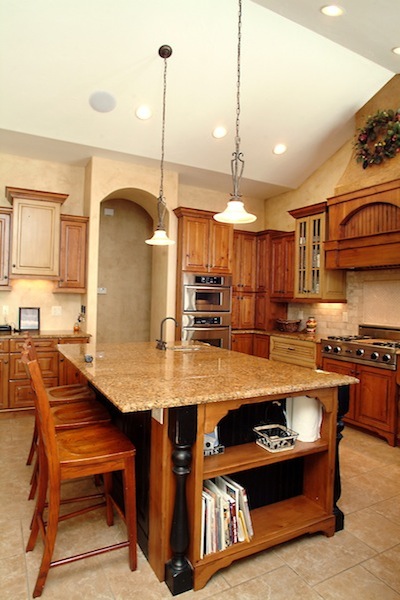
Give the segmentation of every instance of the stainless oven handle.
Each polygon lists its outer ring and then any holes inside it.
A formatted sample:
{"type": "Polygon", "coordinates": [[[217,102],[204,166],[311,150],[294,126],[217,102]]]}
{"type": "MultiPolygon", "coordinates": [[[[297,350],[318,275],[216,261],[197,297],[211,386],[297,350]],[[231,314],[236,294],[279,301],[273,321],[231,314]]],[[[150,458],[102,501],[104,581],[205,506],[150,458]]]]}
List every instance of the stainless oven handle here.
{"type": "Polygon", "coordinates": [[[225,286],[212,286],[192,285],[186,285],[185,284],[184,289],[189,290],[194,290],[200,292],[206,291],[221,292],[226,290],[228,291],[232,288],[225,286]]]}
{"type": "Polygon", "coordinates": [[[186,331],[202,331],[200,332],[212,331],[216,332],[221,331],[225,331],[230,329],[230,326],[222,326],[208,327],[204,327],[198,326],[200,327],[183,327],[182,329],[186,331]]]}

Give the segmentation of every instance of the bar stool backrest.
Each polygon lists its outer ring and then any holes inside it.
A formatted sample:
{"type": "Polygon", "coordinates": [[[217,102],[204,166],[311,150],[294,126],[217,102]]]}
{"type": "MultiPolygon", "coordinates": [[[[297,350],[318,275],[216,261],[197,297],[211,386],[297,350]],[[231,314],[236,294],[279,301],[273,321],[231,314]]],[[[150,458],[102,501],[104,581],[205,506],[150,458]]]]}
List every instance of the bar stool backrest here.
{"type": "Polygon", "coordinates": [[[39,365],[37,360],[30,360],[29,353],[29,349],[24,348],[21,354],[21,360],[26,367],[29,374],[34,395],[35,404],[37,419],[39,430],[39,438],[43,443],[48,465],[50,479],[54,478],[59,481],[60,476],[58,466],[58,449],[56,441],[56,434],[54,420],[50,408],[50,404],[39,365]]]}

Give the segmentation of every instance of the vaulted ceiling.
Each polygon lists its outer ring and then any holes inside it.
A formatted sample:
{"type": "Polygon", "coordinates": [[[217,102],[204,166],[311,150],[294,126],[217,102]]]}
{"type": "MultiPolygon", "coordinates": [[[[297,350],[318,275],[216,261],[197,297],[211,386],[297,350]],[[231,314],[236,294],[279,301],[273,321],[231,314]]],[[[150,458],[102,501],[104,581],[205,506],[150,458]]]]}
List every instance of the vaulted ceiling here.
{"type": "MultiPolygon", "coordinates": [[[[168,60],[165,153],[166,167],[178,170],[182,183],[231,192],[230,161],[235,143],[238,0],[113,0],[34,0],[0,0],[0,152],[83,165],[90,156],[103,156],[153,165],[160,164],[163,60],[157,55],[160,45],[169,44],[174,52],[168,60]],[[116,99],[115,109],[106,113],[96,112],[89,104],[89,97],[96,91],[106,91],[116,99]],[[154,115],[147,121],[137,119],[134,112],[140,104],[150,105],[154,115]],[[215,139],[211,133],[220,124],[229,131],[224,139],[215,139]]],[[[319,12],[323,2],[315,0],[243,0],[240,135],[245,164],[242,192],[262,199],[298,185],[354,135],[354,114],[400,70],[400,57],[390,51],[400,44],[400,2],[391,0],[343,0],[344,16],[329,19],[319,12]],[[288,146],[287,153],[277,156],[271,151],[278,141],[288,146]]]]}

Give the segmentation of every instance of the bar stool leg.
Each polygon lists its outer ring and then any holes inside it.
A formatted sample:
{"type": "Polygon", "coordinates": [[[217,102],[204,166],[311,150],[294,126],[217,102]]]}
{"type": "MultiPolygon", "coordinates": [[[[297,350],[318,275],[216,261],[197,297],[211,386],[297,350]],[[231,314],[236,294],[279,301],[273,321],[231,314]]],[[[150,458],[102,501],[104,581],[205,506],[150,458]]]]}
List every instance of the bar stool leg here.
{"type": "Polygon", "coordinates": [[[38,576],[33,594],[33,598],[40,596],[43,590],[50,567],[52,556],[53,555],[58,527],[59,514],[60,510],[60,485],[56,486],[50,486],[48,504],[48,521],[46,529],[44,544],[44,550],[38,576]]]}

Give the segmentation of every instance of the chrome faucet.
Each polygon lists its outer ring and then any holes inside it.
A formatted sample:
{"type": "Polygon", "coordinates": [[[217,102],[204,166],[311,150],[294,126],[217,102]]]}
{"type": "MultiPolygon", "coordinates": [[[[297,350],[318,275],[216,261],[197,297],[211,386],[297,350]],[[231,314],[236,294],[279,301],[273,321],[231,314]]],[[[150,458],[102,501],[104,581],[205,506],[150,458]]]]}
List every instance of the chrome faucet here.
{"type": "Polygon", "coordinates": [[[166,317],[161,321],[160,328],[160,339],[155,340],[157,343],[156,348],[162,350],[166,350],[166,341],[164,341],[163,336],[163,329],[164,323],[168,320],[172,320],[175,322],[175,326],[178,327],[178,323],[175,318],[171,317],[166,317]]]}

